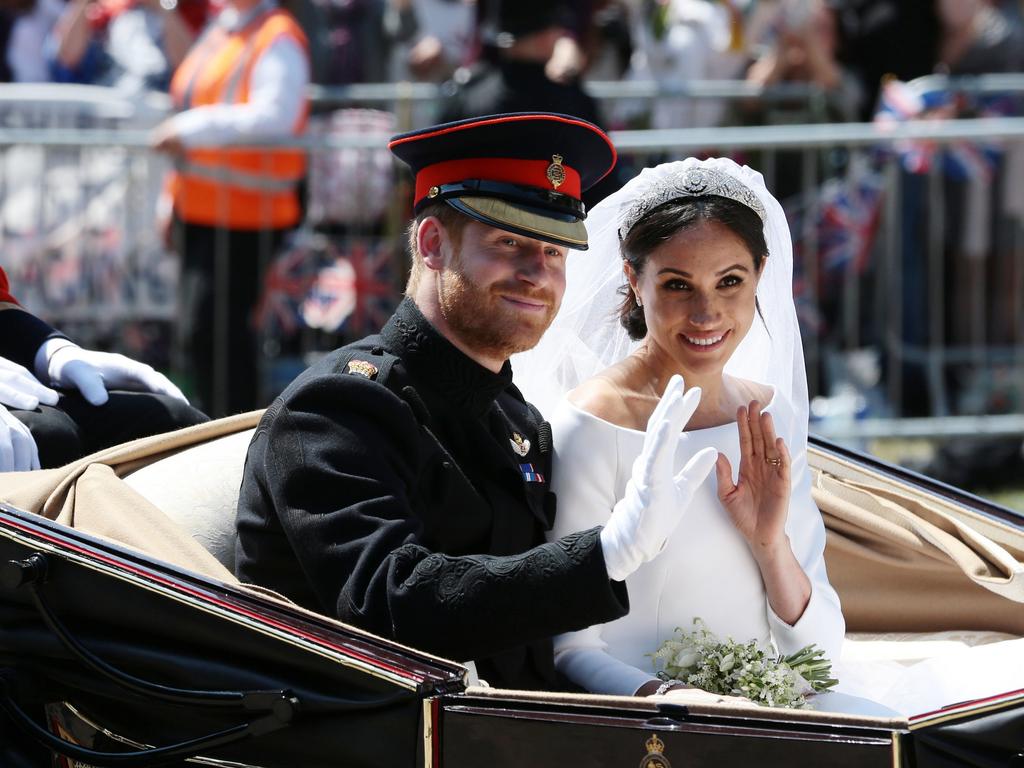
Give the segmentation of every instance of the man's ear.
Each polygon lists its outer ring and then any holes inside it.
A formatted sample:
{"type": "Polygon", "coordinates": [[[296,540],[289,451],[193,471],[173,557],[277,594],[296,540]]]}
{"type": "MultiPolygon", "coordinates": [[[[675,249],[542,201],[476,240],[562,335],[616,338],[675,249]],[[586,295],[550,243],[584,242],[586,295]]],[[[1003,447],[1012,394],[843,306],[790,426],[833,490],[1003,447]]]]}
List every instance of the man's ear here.
{"type": "Polygon", "coordinates": [[[433,216],[427,216],[418,224],[416,236],[417,248],[426,268],[436,271],[440,271],[446,266],[445,245],[449,240],[447,231],[439,219],[433,216]]]}

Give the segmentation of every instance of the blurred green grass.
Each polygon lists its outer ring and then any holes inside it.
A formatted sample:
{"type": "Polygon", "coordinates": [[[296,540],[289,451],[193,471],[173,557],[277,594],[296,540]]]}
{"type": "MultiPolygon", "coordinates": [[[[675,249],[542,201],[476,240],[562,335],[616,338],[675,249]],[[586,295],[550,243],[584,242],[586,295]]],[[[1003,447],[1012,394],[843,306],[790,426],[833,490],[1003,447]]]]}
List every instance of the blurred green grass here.
{"type": "Polygon", "coordinates": [[[986,498],[1011,509],[1024,513],[1024,487],[1017,489],[997,489],[989,491],[982,490],[975,491],[976,495],[986,498]]]}
{"type": "MultiPolygon", "coordinates": [[[[923,462],[930,458],[934,452],[934,444],[926,439],[880,439],[872,441],[868,448],[870,453],[893,464],[903,464],[907,462],[923,462]]],[[[997,488],[981,488],[969,489],[971,493],[1024,514],[1024,476],[1014,483],[997,488]]]]}

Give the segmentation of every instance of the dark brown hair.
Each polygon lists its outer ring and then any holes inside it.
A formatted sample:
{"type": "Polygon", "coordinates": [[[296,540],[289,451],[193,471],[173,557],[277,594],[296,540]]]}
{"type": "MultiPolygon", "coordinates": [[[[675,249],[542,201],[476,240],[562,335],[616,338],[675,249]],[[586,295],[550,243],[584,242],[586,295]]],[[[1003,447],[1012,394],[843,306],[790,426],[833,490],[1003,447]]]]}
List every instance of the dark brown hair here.
{"type": "MultiPolygon", "coordinates": [[[[727,227],[745,244],[752,257],[756,273],[760,271],[768,252],[761,219],[752,209],[741,203],[725,197],[710,196],[677,198],[655,207],[634,225],[620,245],[622,256],[638,277],[642,273],[652,251],[678,233],[695,227],[705,221],[717,222],[727,227]]],[[[635,296],[628,283],[619,292],[624,296],[618,312],[620,321],[632,340],[638,340],[647,335],[647,328],[643,309],[637,305],[635,296]]],[[[760,306],[756,308],[760,316],[760,306]]]]}

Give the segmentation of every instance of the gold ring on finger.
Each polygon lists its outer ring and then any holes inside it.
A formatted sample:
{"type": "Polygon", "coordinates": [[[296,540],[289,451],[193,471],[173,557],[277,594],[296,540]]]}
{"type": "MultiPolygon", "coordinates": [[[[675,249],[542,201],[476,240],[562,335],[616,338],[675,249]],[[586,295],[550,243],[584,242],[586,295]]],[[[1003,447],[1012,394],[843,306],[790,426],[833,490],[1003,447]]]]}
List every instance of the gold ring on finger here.
{"type": "Polygon", "coordinates": [[[766,457],[765,461],[769,464],[777,467],[782,465],[782,461],[781,457],[766,457]]]}

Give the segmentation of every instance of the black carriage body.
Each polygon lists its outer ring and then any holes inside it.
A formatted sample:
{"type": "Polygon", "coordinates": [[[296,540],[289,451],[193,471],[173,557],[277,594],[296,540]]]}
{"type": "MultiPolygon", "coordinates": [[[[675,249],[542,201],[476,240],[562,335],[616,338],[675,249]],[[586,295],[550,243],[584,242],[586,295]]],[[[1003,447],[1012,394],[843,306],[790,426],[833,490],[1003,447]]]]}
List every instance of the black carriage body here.
{"type": "Polygon", "coordinates": [[[776,711],[766,717],[761,713],[716,713],[679,706],[658,706],[643,700],[627,703],[581,705],[538,700],[514,694],[469,694],[441,698],[439,765],[449,768],[487,765],[499,768],[572,765],[713,768],[756,765],[768,768],[819,765],[843,767],[910,765],[900,762],[899,751],[905,728],[874,724],[840,722],[820,715],[800,720],[795,714],[776,711]]]}
{"type": "MultiPolygon", "coordinates": [[[[655,700],[504,691],[468,686],[464,666],[429,656],[239,587],[220,583],[0,503],[0,766],[15,768],[42,766],[191,765],[326,768],[387,765],[438,768],[586,765],[709,768],[810,765],[927,768],[960,765],[1003,765],[1024,755],[1024,691],[967,704],[907,722],[785,710],[657,704],[655,700]],[[154,757],[149,750],[235,730],[245,734],[220,745],[184,750],[192,759],[154,757]],[[61,640],[43,618],[45,610],[103,669],[61,640]],[[17,718],[27,718],[51,734],[50,747],[71,755],[57,758],[17,718]],[[138,753],[133,759],[89,757],[95,753],[138,753]],[[56,738],[79,745],[81,751],[59,747],[56,738]],[[166,690],[188,691],[182,704],[166,690]],[[141,682],[134,689],[116,674],[141,682]]],[[[1006,511],[1023,534],[1024,523],[1006,511]]],[[[959,503],[983,503],[963,495],[959,503]]]]}
{"type": "MultiPolygon", "coordinates": [[[[126,751],[129,745],[166,746],[250,724],[252,734],[212,750],[218,759],[273,768],[290,766],[411,765],[422,748],[422,701],[430,695],[463,688],[464,668],[397,646],[280,603],[155,562],[32,515],[0,507],[0,560],[4,583],[0,607],[0,666],[8,711],[12,703],[50,729],[90,733],[90,722],[98,726],[85,746],[101,751],[126,751]],[[178,701],[133,688],[92,668],[46,625],[32,595],[33,590],[75,641],[104,663],[145,683],[194,692],[178,701]],[[37,584],[17,586],[17,566],[33,560],[45,562],[45,575],[37,584]],[[250,693],[231,705],[229,692],[250,693]]],[[[11,739],[17,731],[9,712],[2,733],[11,739]]],[[[136,765],[162,764],[140,756],[136,765]]],[[[93,765],[89,758],[79,757],[80,765],[93,765]]]]}

